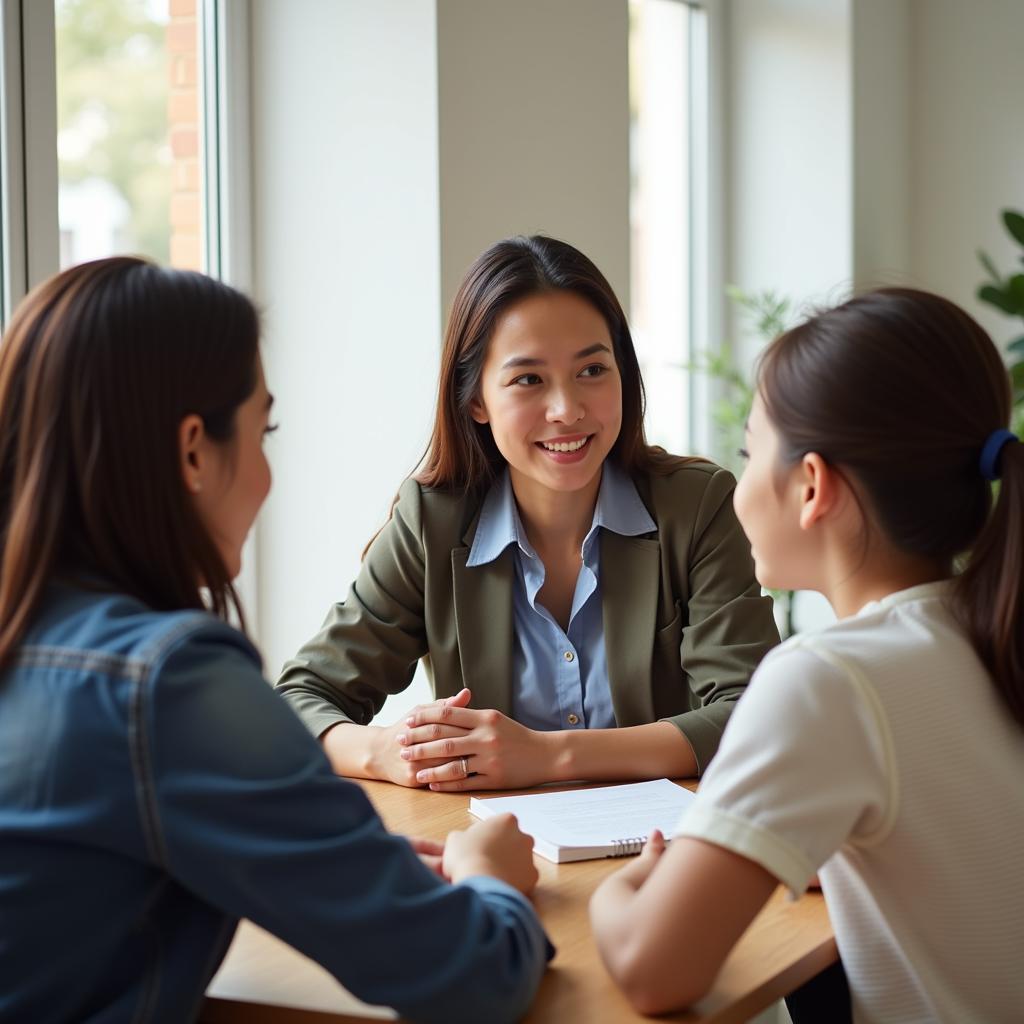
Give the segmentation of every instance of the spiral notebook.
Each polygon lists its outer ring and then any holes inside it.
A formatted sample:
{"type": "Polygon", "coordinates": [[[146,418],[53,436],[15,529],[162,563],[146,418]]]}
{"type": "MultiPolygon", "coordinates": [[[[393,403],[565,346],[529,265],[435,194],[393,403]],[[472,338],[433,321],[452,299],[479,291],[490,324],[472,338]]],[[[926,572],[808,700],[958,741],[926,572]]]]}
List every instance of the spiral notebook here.
{"type": "Polygon", "coordinates": [[[472,798],[468,810],[481,820],[506,811],[515,815],[522,830],[534,837],[534,852],[556,863],[639,854],[652,830],[659,829],[669,839],[694,794],[666,779],[642,783],[496,798],[472,798]]]}

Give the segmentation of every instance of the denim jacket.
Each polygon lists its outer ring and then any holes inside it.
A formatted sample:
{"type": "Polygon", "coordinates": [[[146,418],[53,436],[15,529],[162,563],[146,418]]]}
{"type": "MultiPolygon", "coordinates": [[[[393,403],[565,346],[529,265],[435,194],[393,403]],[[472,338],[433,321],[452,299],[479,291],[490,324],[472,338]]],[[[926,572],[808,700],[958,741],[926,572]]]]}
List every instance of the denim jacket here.
{"type": "Polygon", "coordinates": [[[387,832],[360,787],[334,776],[325,757],[300,721],[262,678],[259,655],[239,632],[203,612],[154,612],[130,597],[54,584],[15,657],[0,674],[0,1022],[180,1022],[193,1020],[240,917],[247,917],[322,964],[352,992],[370,1003],[390,1005],[412,1020],[506,1021],[525,1013],[552,950],[528,900],[502,882],[480,876],[453,887],[425,868],[407,841],[387,832]]]}

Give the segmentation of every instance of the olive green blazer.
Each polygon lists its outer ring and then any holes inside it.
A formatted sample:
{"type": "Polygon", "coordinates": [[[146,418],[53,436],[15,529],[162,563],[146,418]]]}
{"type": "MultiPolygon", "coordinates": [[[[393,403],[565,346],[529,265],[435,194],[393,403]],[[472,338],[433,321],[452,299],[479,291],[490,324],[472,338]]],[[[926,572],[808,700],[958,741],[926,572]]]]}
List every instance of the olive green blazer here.
{"type": "MultiPolygon", "coordinates": [[[[700,773],[714,754],[731,710],[763,656],[779,640],[770,601],[755,581],[749,547],[732,510],[733,476],[709,462],[685,462],[669,474],[634,477],[639,494],[658,528],[647,536],[627,537],[602,529],[600,570],[606,652],[613,708],[618,726],[640,725],[665,718],[677,726],[692,745],[700,773]]],[[[285,666],[276,687],[317,737],[339,720],[368,725],[388,696],[408,687],[421,657],[437,697],[453,695],[465,686],[473,691],[472,706],[512,713],[514,553],[511,547],[489,564],[466,568],[483,498],[426,489],[411,478],[403,484],[392,517],[372,543],[345,601],[333,606],[320,632],[285,666]]]]}

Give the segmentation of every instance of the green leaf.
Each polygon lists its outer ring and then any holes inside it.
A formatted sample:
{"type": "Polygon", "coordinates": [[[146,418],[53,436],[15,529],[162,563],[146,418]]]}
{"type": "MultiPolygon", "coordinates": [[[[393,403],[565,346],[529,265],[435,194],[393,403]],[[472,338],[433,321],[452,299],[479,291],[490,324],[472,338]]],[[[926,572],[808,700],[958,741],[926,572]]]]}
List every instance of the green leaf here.
{"type": "Polygon", "coordinates": [[[1024,310],[1019,309],[1014,296],[1009,294],[1005,291],[992,285],[983,285],[978,289],[977,294],[978,299],[992,305],[1010,315],[1016,315],[1024,310]]]}
{"type": "Polygon", "coordinates": [[[1024,361],[1011,366],[1009,370],[1011,381],[1015,394],[1015,405],[1024,393],[1024,361]]]}
{"type": "Polygon", "coordinates": [[[1024,402],[1020,402],[1015,408],[1014,415],[1012,421],[1014,431],[1019,437],[1024,437],[1024,402]]]}
{"type": "Polygon", "coordinates": [[[994,284],[998,286],[1002,286],[1002,279],[998,271],[985,251],[981,250],[977,250],[977,256],[983,267],[990,276],[994,284]]]}
{"type": "Polygon", "coordinates": [[[1008,354],[1024,356],[1024,334],[1012,341],[1005,347],[1008,354]]]}
{"type": "Polygon", "coordinates": [[[769,341],[787,329],[790,311],[792,306],[791,300],[769,289],[753,293],[746,292],[734,285],[728,285],[725,290],[727,297],[744,312],[746,321],[753,325],[754,333],[764,341],[769,341]]]}
{"type": "Polygon", "coordinates": [[[1024,247],[1024,215],[1017,211],[1008,209],[1003,211],[1003,221],[1008,231],[1015,240],[1024,247]]]}
{"type": "Polygon", "coordinates": [[[1024,314],[1024,274],[1015,274],[1008,280],[1006,289],[1013,299],[1018,313],[1024,314]]]}

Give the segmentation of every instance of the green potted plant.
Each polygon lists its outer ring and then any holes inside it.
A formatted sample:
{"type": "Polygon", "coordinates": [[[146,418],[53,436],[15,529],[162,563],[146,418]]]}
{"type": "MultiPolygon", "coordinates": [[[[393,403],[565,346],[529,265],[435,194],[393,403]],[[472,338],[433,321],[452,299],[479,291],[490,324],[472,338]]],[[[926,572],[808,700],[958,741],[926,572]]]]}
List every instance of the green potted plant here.
{"type": "MultiPolygon", "coordinates": [[[[978,299],[994,307],[1003,313],[1018,320],[1024,320],[1024,272],[1016,272],[1003,276],[986,253],[979,250],[978,257],[990,279],[977,289],[978,299]]],[[[1012,429],[1019,435],[1024,435],[1024,334],[1020,334],[1006,345],[1005,351],[1013,389],[1013,414],[1012,429]]],[[[1024,216],[1019,211],[1008,209],[1002,211],[1002,220],[1010,236],[1024,250],[1024,216]]],[[[1024,265],[1024,251],[1019,261],[1024,265]]]]}

